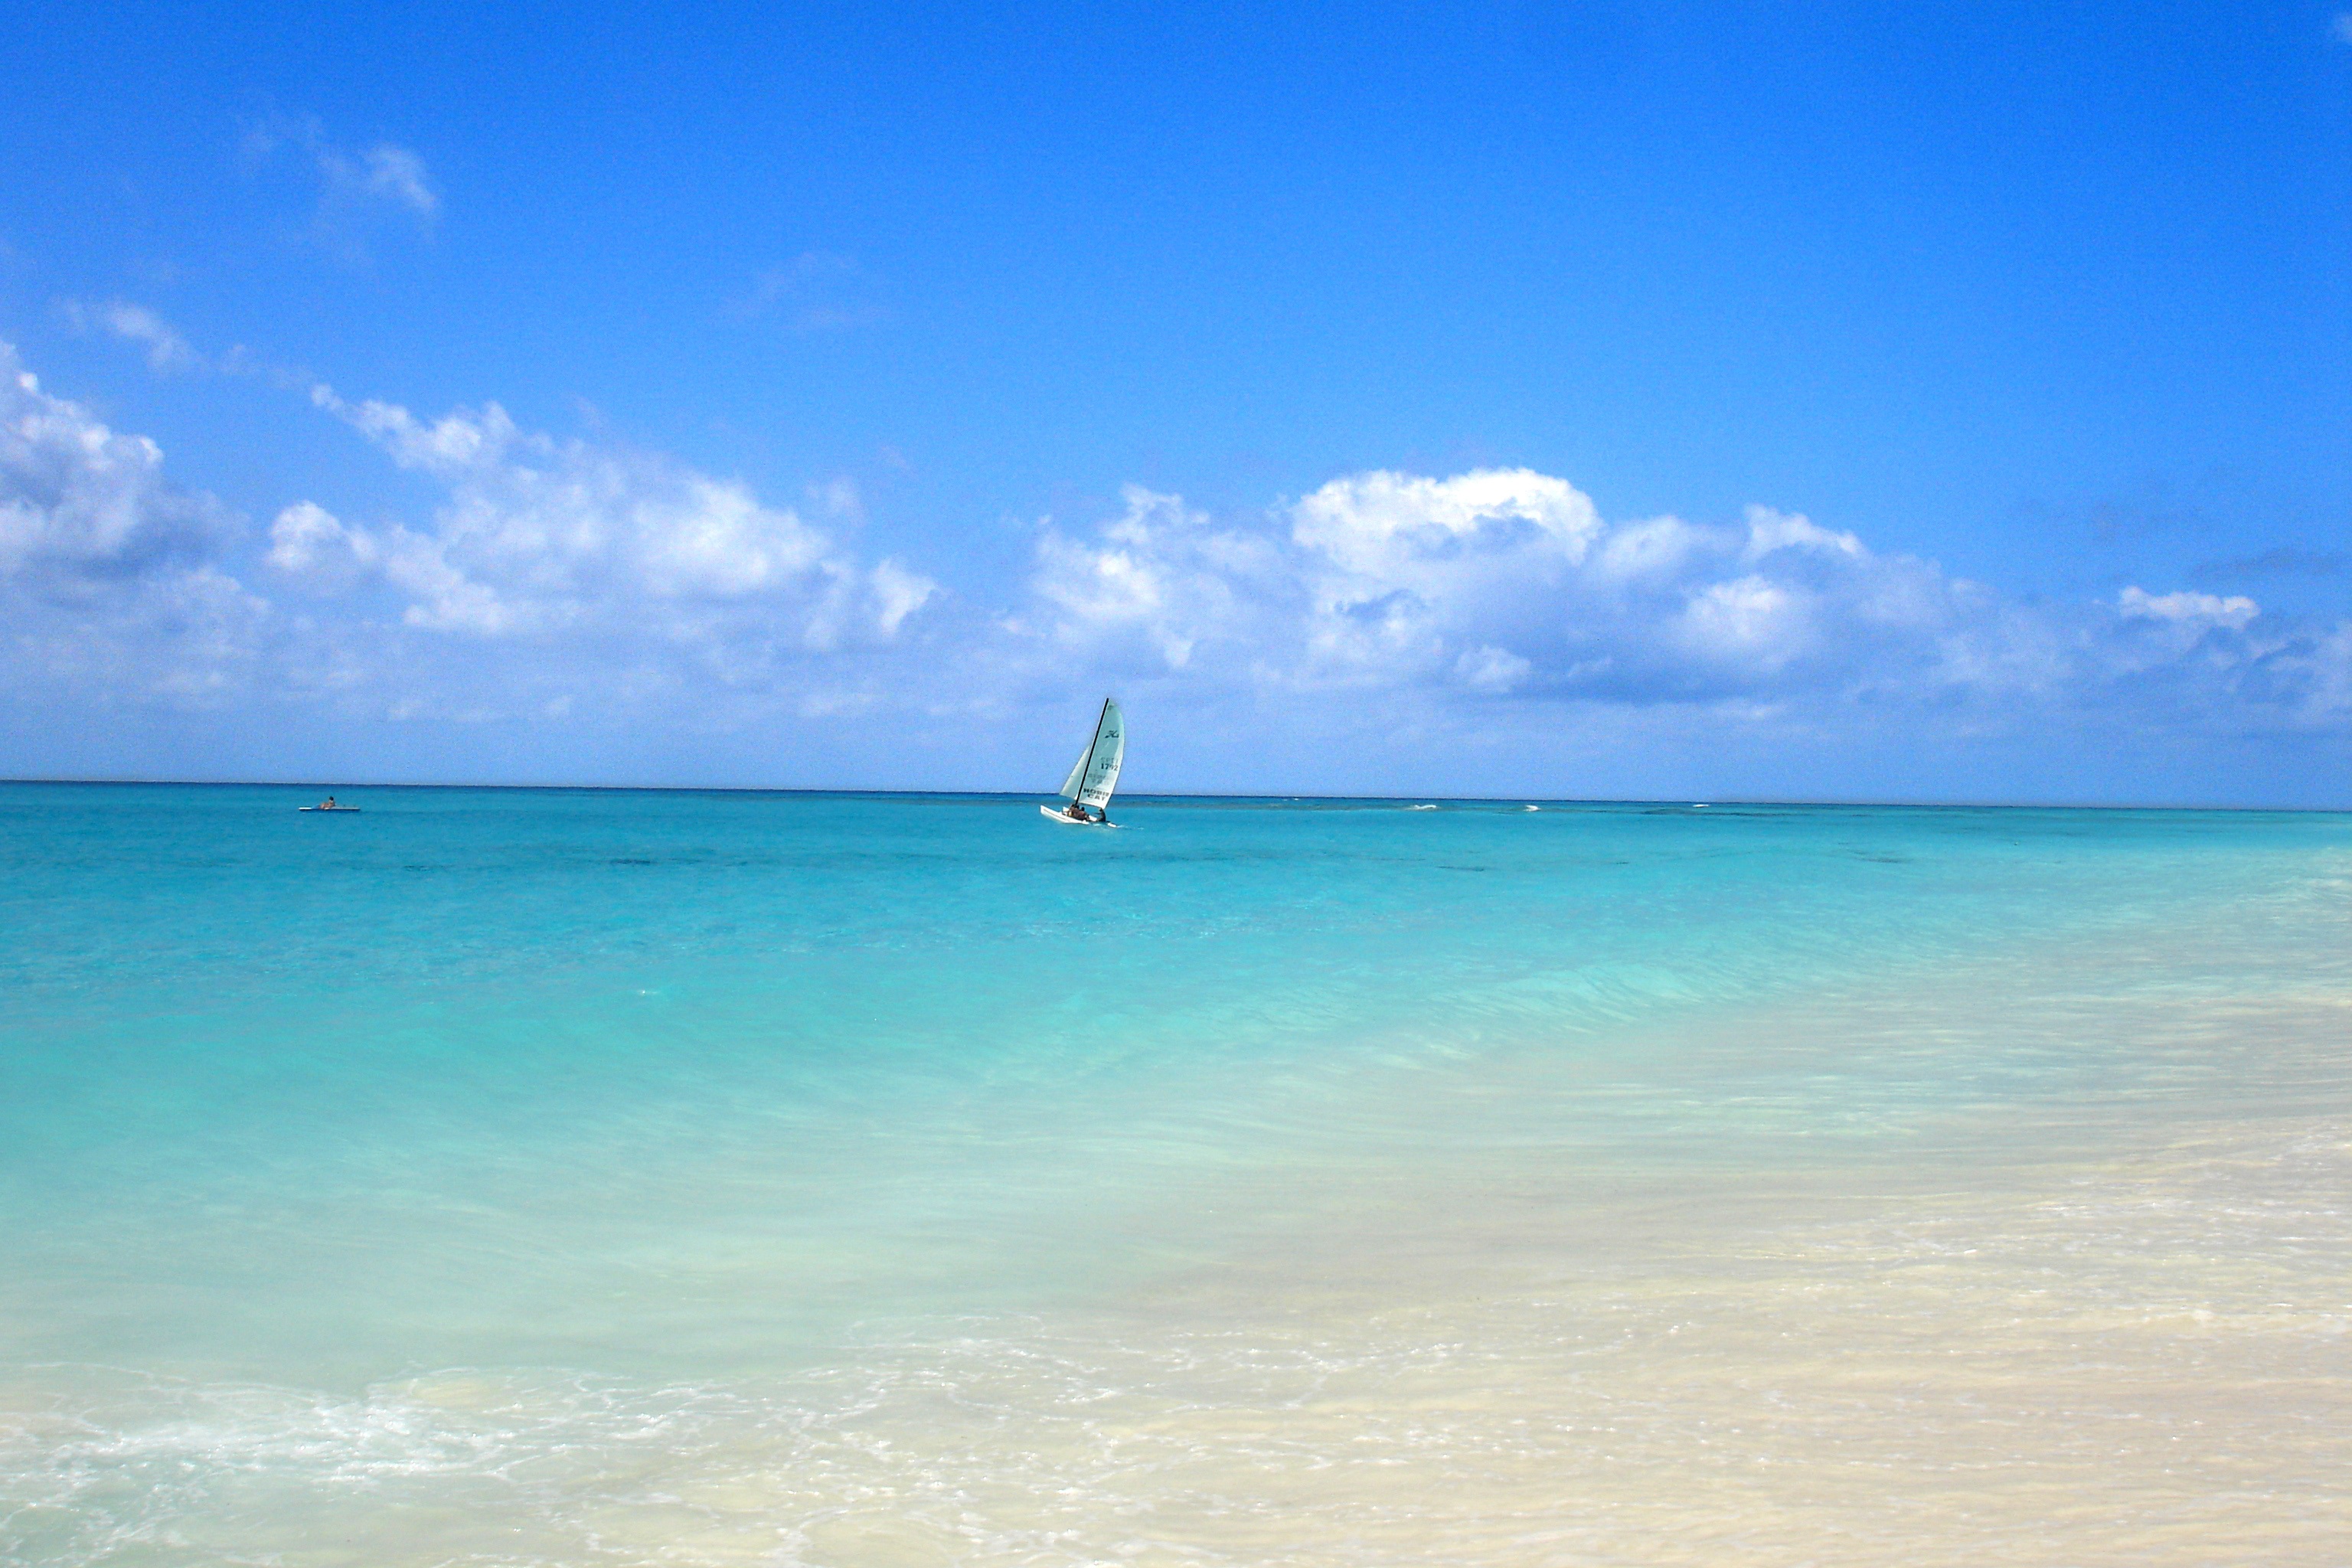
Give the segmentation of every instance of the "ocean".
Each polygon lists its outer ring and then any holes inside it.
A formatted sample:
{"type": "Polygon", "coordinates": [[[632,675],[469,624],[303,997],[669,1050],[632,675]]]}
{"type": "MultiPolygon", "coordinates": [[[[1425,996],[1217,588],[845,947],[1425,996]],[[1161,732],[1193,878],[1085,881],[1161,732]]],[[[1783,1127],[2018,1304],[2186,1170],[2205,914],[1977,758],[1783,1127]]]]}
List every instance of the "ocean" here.
{"type": "Polygon", "coordinates": [[[1055,827],[1029,797],[339,787],[359,815],[296,814],[319,789],[12,784],[0,803],[0,1563],[519,1564],[2331,1563],[2352,1555],[2352,815],[2312,813],[1193,798],[1120,800],[1112,833],[1055,827]]]}

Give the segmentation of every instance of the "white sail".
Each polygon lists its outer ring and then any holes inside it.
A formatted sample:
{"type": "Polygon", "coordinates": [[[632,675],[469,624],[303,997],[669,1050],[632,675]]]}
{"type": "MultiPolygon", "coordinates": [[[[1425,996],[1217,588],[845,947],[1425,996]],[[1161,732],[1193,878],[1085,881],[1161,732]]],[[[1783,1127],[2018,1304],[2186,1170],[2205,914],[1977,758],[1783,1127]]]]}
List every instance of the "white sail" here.
{"type": "Polygon", "coordinates": [[[1071,770],[1058,794],[1089,807],[1105,808],[1112,796],[1124,756],[1124,720],[1115,700],[1106,699],[1094,736],[1071,770]]]}

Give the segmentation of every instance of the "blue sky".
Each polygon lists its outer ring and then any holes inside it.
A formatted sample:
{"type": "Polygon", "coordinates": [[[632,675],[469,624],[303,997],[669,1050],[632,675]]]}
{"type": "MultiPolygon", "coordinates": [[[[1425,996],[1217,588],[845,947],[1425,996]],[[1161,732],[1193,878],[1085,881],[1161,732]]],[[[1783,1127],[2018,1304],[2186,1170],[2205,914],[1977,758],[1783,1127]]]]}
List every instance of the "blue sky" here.
{"type": "Polygon", "coordinates": [[[2128,6],[703,7],[676,17],[521,7],[17,7],[0,19],[0,774],[1050,788],[1104,689],[1129,703],[1139,789],[2352,803],[2352,22],[2340,5],[2128,6]]]}

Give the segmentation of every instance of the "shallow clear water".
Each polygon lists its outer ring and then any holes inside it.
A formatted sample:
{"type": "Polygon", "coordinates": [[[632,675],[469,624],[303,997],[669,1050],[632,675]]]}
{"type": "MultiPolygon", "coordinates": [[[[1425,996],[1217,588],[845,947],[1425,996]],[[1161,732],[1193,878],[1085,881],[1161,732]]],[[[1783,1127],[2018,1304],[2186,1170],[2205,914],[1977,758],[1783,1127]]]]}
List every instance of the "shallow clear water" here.
{"type": "MultiPolygon", "coordinates": [[[[298,793],[261,787],[0,785],[0,1562],[1433,1561],[1862,1560],[1933,1522],[1917,1489],[1864,1485],[1885,1444],[1966,1451],[2002,1420],[2049,1445],[1959,1475],[2118,1462],[2080,1421],[1986,1415],[1989,1388],[2081,1411],[2086,1332],[2046,1324],[2185,1289],[2210,1323],[2265,1307],[2293,1321],[2231,1340],[2203,1401],[2218,1421],[2236,1389],[2271,1389],[2233,1452],[2271,1452],[2269,1515],[2326,1508],[2294,1480],[2352,1458],[2343,1394],[2342,1049],[2352,966],[2352,817],[2296,814],[1175,800],[1125,803],[1118,833],[1061,830],[1009,798],[371,789],[358,816],[295,815],[298,793]],[[1692,1479],[1774,1419],[1776,1438],[1704,1488],[1692,1479]],[[1947,1387],[1962,1346],[2001,1364],[1947,1387]],[[1864,1363],[1877,1384],[1825,1393],[1864,1363]]],[[[2053,1561],[2200,1552],[2221,1524],[2184,1515],[2178,1538],[2093,1520],[2047,1537],[2053,1561]]],[[[1948,1510],[1956,1545],[2035,1561],[2038,1537],[1986,1535],[2003,1509],[1961,1488],[1948,1510]]],[[[2180,1349],[2105,1343],[2126,1391],[2180,1349]]]]}

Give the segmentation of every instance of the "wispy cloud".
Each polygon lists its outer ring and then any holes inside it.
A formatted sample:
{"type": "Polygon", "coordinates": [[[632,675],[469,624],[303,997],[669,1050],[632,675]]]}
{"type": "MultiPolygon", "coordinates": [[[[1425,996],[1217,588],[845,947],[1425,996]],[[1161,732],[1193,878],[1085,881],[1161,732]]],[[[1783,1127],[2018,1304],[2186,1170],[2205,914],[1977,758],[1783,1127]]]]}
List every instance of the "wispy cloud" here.
{"type": "Polygon", "coordinates": [[[2199,630],[2217,626],[2241,632],[2261,614],[2259,605],[2244,595],[2221,596],[2187,590],[2155,595],[2137,586],[2126,586],[2118,595],[2117,606],[2122,616],[2168,623],[2199,630]]]}
{"type": "Polygon", "coordinates": [[[299,366],[279,363],[257,355],[247,346],[239,343],[215,354],[198,351],[174,325],[146,306],[119,300],[99,303],[66,299],[58,302],[58,313],[72,330],[81,332],[100,331],[142,349],[149,367],[161,375],[205,371],[229,376],[255,377],[282,391],[307,392],[316,377],[299,366]]]}
{"type": "Polygon", "coordinates": [[[162,374],[198,369],[202,362],[184,338],[151,309],[119,300],[96,304],[69,299],[59,303],[59,311],[77,331],[100,331],[142,347],[150,368],[162,374]]]}
{"type": "Polygon", "coordinates": [[[2352,11],[2338,12],[2331,21],[2331,33],[2336,40],[2347,44],[2352,44],[2352,11]]]}
{"type": "Polygon", "coordinates": [[[386,200],[428,221],[438,214],[441,199],[430,184],[423,158],[411,150],[384,142],[361,151],[354,163],[328,150],[319,153],[320,163],[332,184],[363,196],[386,200]]]}
{"type": "Polygon", "coordinates": [[[242,149],[249,164],[266,166],[288,153],[299,159],[316,182],[316,199],[310,227],[312,237],[328,247],[353,255],[363,254],[362,240],[370,231],[394,221],[418,231],[429,231],[440,214],[441,199],[424,158],[412,149],[385,140],[355,149],[335,142],[315,117],[281,117],[247,128],[242,149]]]}
{"type": "Polygon", "coordinates": [[[878,282],[850,256],[810,250],[783,266],[767,269],[755,276],[749,289],[729,305],[729,313],[740,321],[772,321],[797,333],[841,332],[885,320],[888,310],[877,300],[878,282]]]}
{"type": "Polygon", "coordinates": [[[2191,579],[2203,584],[2263,578],[2336,576],[2352,567],[2352,555],[2343,552],[2316,551],[2289,546],[2278,546],[2247,556],[2201,563],[2189,571],[2191,579]]]}

